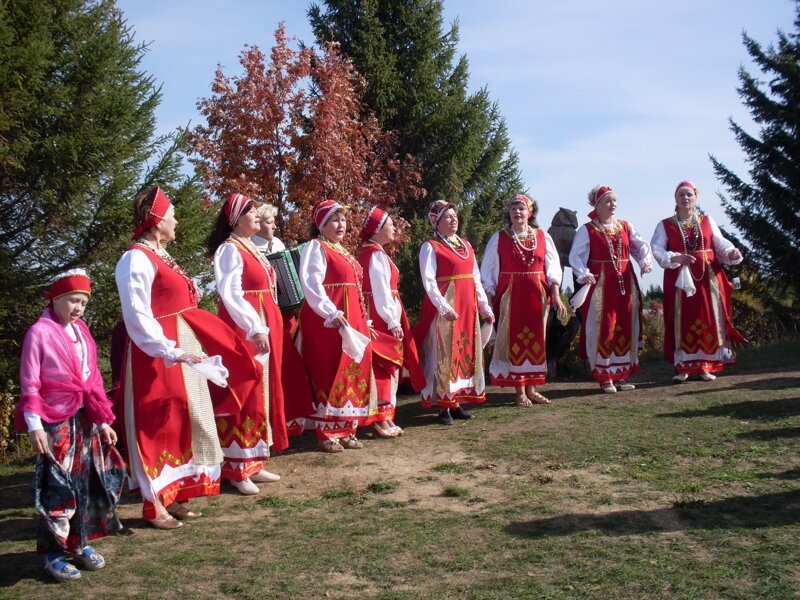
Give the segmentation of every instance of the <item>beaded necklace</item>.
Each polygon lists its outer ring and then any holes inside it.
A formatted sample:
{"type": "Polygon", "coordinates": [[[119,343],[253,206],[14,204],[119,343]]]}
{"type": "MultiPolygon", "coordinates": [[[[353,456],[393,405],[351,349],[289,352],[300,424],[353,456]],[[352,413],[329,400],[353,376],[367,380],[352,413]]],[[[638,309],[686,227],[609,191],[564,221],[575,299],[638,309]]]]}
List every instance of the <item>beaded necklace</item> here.
{"type": "Polygon", "coordinates": [[[467,260],[469,257],[469,250],[461,238],[456,234],[454,234],[455,241],[444,236],[436,229],[436,236],[441,239],[448,248],[452,250],[454,254],[463,260],[467,260]],[[459,249],[462,249],[464,253],[460,254],[459,249]]]}
{"type": "Polygon", "coordinates": [[[362,286],[363,278],[363,269],[356,259],[339,243],[335,243],[320,235],[319,241],[337,254],[343,257],[353,270],[355,277],[359,300],[364,317],[368,314],[365,306],[362,286]]]}
{"type": "Polygon", "coordinates": [[[277,292],[277,282],[275,272],[273,267],[260,251],[256,248],[250,239],[239,236],[234,233],[227,240],[240,247],[252,256],[257,259],[266,272],[268,284],[272,297],[276,304],[278,303],[277,292]]]}
{"type": "Polygon", "coordinates": [[[701,271],[699,277],[695,277],[690,265],[689,271],[692,278],[695,282],[701,281],[705,277],[706,263],[706,258],[704,240],[700,227],[699,219],[694,211],[688,220],[682,221],[676,212],[675,217],[683,244],[685,254],[691,254],[697,251],[699,244],[699,249],[702,254],[701,261],[701,271]],[[686,228],[692,231],[692,240],[693,244],[691,245],[686,232],[686,228]],[[686,226],[691,223],[690,227],[686,226]]]}
{"type": "Polygon", "coordinates": [[[160,247],[154,246],[151,242],[144,238],[140,238],[134,243],[146,248],[158,256],[164,263],[168,267],[180,275],[186,280],[189,291],[190,298],[196,306],[199,294],[197,286],[195,282],[191,277],[166,250],[160,247]]]}
{"type": "Polygon", "coordinates": [[[537,241],[537,230],[527,230],[523,235],[522,241],[515,230],[511,226],[509,235],[512,239],[512,249],[515,256],[524,264],[528,267],[532,264],[536,257],[537,241]],[[526,246],[525,242],[531,243],[531,246],[526,246]]]}
{"type": "Polygon", "coordinates": [[[621,259],[623,242],[621,232],[621,227],[618,221],[614,220],[612,224],[608,228],[596,220],[592,223],[598,231],[602,234],[606,241],[613,268],[617,275],[620,292],[622,296],[626,296],[626,291],[620,263],[621,259]],[[615,249],[611,236],[606,229],[613,229],[617,244],[615,249]]]}

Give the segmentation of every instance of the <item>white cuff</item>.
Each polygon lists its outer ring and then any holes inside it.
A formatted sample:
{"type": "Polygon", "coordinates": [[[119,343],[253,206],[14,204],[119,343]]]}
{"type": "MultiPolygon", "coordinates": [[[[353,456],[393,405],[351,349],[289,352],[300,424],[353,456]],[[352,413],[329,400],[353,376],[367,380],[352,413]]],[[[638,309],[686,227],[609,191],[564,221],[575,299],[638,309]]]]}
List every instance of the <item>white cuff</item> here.
{"type": "Polygon", "coordinates": [[[344,314],[341,310],[337,310],[336,312],[330,315],[325,319],[324,324],[325,327],[333,328],[334,326],[333,322],[337,317],[344,316],[344,314]]]}
{"type": "Polygon", "coordinates": [[[39,430],[43,430],[43,426],[41,418],[38,414],[30,412],[24,412],[24,419],[28,428],[28,432],[39,430]]]}

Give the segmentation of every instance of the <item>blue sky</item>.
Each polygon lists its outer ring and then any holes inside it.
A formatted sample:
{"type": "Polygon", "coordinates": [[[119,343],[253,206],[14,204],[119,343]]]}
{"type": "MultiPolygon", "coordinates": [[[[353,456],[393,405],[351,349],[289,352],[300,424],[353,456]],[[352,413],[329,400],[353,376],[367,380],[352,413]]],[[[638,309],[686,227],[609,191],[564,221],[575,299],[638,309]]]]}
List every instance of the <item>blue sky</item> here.
{"type": "MultiPolygon", "coordinates": [[[[715,192],[720,190],[707,155],[712,154],[741,175],[746,175],[746,163],[727,126],[730,116],[752,133],[757,132],[736,91],[740,64],[753,71],[740,38],[743,31],[763,44],[774,43],[776,30],[793,31],[794,3],[789,0],[561,0],[445,0],[445,22],[458,20],[460,31],[459,51],[469,58],[472,89],[486,86],[506,118],[513,146],[518,151],[525,185],[540,204],[540,223],[547,224],[560,206],[578,210],[582,220],[587,210],[586,195],[593,185],[604,182],[617,189],[620,217],[630,220],[649,240],[657,222],[673,210],[672,191],[680,180],[689,178],[700,188],[700,205],[722,225],[728,223],[715,192]]],[[[245,44],[271,47],[278,22],[285,21],[289,35],[310,43],[312,37],[305,13],[309,3],[303,0],[118,0],[138,41],[150,43],[142,67],[162,84],[163,99],[157,113],[160,132],[199,121],[196,99],[207,96],[218,63],[228,75],[239,74],[238,56],[245,44]]],[[[662,279],[658,268],[655,275],[645,278],[645,287],[662,279]]]]}

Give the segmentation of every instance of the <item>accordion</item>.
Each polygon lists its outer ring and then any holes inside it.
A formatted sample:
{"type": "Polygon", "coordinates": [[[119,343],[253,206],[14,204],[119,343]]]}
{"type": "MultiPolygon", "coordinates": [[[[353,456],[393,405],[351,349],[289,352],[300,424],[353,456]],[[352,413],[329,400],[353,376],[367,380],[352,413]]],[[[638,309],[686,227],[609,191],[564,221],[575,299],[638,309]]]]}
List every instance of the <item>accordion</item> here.
{"type": "Polygon", "coordinates": [[[301,244],[291,249],[288,249],[273,253],[266,256],[274,270],[276,275],[278,305],[281,311],[290,311],[300,306],[305,298],[300,283],[298,275],[300,260],[300,253],[305,244],[301,244]]]}

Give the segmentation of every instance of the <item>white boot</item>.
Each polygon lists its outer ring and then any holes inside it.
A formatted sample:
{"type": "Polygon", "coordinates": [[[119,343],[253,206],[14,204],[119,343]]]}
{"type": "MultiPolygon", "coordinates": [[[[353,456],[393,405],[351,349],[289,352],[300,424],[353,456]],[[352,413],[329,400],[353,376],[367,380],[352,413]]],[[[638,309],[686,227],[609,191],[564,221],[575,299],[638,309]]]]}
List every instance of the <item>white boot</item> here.
{"type": "Polygon", "coordinates": [[[251,495],[258,494],[260,490],[248,477],[242,481],[229,480],[231,484],[240,494],[245,495],[251,495]]]}
{"type": "Polygon", "coordinates": [[[279,481],[282,478],[278,475],[265,470],[266,469],[262,469],[257,473],[250,477],[250,481],[256,483],[266,483],[279,481]]]}

